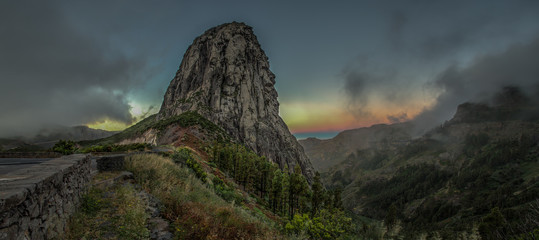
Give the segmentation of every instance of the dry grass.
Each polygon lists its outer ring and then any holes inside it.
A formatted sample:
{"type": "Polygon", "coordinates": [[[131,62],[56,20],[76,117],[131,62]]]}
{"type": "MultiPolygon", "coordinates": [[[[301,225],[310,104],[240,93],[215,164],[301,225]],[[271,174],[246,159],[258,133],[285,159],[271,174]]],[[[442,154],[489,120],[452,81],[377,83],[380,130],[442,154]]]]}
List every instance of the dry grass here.
{"type": "MultiPolygon", "coordinates": [[[[66,239],[149,239],[149,230],[146,228],[148,215],[145,211],[146,202],[137,195],[137,190],[130,184],[116,184],[111,186],[99,185],[92,186],[87,194],[83,196],[81,209],[71,218],[68,224],[68,230],[66,233],[66,239]]],[[[93,183],[116,177],[118,173],[107,172],[96,175],[93,180],[93,183]]]]}
{"type": "Polygon", "coordinates": [[[148,154],[131,156],[126,160],[127,170],[133,172],[136,181],[146,190],[161,200],[165,208],[163,212],[165,217],[172,222],[175,229],[175,236],[179,239],[279,239],[283,238],[271,220],[262,218],[246,209],[226,202],[198,179],[194,175],[188,168],[173,163],[171,159],[155,155],[148,154]]]}

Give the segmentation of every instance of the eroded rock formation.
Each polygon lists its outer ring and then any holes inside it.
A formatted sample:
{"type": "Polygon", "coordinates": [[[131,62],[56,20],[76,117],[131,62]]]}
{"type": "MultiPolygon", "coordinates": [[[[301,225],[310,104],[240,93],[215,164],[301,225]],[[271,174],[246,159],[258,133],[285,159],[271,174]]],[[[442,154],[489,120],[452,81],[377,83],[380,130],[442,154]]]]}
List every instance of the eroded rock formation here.
{"type": "Polygon", "coordinates": [[[268,59],[253,32],[252,28],[242,23],[233,22],[221,25],[208,30],[202,35],[196,38],[185,54],[179,69],[167,90],[158,117],[160,119],[180,114],[187,111],[196,111],[211,121],[225,129],[231,136],[244,143],[256,152],[279,164],[282,169],[287,164],[291,170],[298,163],[304,174],[310,181],[313,176],[313,168],[303,149],[288,129],[286,125],[279,115],[279,104],[274,86],[275,82],[275,76],[269,69],[268,59]]]}

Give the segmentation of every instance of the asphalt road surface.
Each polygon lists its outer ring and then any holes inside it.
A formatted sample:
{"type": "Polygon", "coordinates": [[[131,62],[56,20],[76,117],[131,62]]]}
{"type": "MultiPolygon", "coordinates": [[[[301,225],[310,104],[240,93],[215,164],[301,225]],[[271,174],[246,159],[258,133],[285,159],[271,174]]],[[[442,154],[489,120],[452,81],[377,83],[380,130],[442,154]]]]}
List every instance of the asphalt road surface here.
{"type": "Polygon", "coordinates": [[[40,164],[41,163],[49,160],[53,158],[0,158],[0,175],[4,174],[20,169],[29,167],[36,164],[40,164]]]}

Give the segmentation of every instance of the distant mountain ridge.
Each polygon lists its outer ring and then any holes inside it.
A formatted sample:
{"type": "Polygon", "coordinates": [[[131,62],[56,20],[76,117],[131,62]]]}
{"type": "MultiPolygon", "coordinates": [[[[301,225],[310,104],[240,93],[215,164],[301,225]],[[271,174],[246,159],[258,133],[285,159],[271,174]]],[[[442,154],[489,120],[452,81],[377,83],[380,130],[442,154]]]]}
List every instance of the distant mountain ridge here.
{"type": "Polygon", "coordinates": [[[29,143],[36,144],[50,142],[60,140],[60,139],[76,141],[91,140],[103,138],[113,135],[117,133],[117,131],[108,131],[100,129],[94,129],[87,126],[81,126],[65,127],[61,127],[47,128],[42,130],[34,137],[27,140],[29,143]]]}
{"type": "Polygon", "coordinates": [[[86,126],[75,126],[71,127],[63,126],[55,126],[41,129],[37,134],[31,137],[24,137],[8,138],[0,140],[0,146],[2,150],[23,149],[33,149],[37,150],[50,148],[59,140],[66,140],[79,141],[92,140],[104,138],[111,136],[118,132],[90,128],[86,126]]]}
{"type": "Polygon", "coordinates": [[[373,148],[384,146],[401,146],[411,140],[410,130],[412,127],[412,123],[399,123],[390,125],[384,124],[379,124],[369,127],[347,130],[341,132],[333,138],[322,140],[315,138],[308,138],[299,141],[316,169],[320,171],[325,171],[330,167],[346,159],[348,155],[362,149],[373,148]]]}

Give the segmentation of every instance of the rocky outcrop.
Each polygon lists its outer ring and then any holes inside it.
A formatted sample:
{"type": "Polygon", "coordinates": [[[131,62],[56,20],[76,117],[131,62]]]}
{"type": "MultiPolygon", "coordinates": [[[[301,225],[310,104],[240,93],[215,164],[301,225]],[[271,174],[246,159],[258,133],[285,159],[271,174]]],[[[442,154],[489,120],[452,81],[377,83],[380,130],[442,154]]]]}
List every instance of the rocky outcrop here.
{"type": "Polygon", "coordinates": [[[186,52],[180,67],[166,92],[162,106],[158,115],[158,120],[190,111],[196,111],[214,123],[222,127],[232,136],[249,147],[256,152],[279,164],[282,169],[287,164],[291,170],[298,163],[309,181],[313,176],[313,169],[301,146],[289,131],[286,125],[279,115],[279,104],[274,86],[275,82],[275,76],[269,69],[268,59],[258,42],[252,28],[242,23],[233,22],[221,25],[208,30],[196,39],[186,52]]]}

